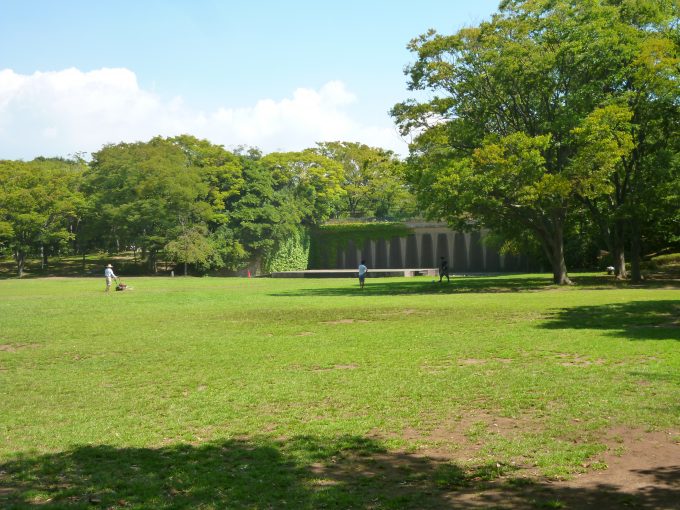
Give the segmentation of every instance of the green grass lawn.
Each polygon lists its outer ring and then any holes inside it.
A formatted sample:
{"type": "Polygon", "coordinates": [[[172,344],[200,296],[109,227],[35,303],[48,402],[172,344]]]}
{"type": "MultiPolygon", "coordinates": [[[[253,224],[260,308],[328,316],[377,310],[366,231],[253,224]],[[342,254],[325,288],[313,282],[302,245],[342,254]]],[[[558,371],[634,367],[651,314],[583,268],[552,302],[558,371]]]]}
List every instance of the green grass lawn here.
{"type": "Polygon", "coordinates": [[[500,478],[510,484],[532,477],[562,477],[598,467],[606,433],[616,426],[680,431],[680,288],[667,285],[634,288],[597,275],[575,275],[576,286],[556,289],[544,275],[454,278],[450,284],[439,284],[425,278],[368,280],[363,292],[354,279],[128,278],[132,291],[105,295],[103,278],[0,280],[0,507],[29,508],[41,504],[53,508],[371,508],[438,507],[442,493],[500,478]]]}

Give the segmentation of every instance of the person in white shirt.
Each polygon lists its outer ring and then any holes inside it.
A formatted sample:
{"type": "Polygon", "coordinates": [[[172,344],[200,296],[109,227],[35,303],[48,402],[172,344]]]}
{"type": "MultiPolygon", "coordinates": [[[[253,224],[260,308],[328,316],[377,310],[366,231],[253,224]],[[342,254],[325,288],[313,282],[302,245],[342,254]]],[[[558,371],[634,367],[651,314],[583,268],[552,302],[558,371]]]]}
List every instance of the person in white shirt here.
{"type": "Polygon", "coordinates": [[[365,278],[367,271],[367,267],[364,260],[362,260],[358,268],[358,274],[360,286],[361,289],[365,288],[364,287],[365,282],[365,278]]]}
{"type": "Polygon", "coordinates": [[[117,278],[113,271],[113,266],[110,264],[108,264],[105,269],[105,273],[104,273],[106,280],[106,292],[109,292],[111,284],[113,279],[117,278]]]}

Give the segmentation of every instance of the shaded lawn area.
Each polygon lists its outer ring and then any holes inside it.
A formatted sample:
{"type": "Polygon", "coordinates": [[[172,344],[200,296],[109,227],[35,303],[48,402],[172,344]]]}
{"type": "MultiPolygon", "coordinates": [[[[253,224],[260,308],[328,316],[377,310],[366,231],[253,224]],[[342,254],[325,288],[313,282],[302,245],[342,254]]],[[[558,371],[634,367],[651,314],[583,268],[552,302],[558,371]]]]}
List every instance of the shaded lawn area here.
{"type": "MultiPolygon", "coordinates": [[[[611,303],[599,305],[587,305],[558,309],[552,311],[543,327],[556,330],[575,329],[591,329],[605,331],[609,335],[630,340],[680,340],[680,303],[675,299],[659,299],[647,301],[631,301],[620,303],[611,303]]],[[[658,294],[663,296],[663,291],[658,294]]]]}
{"type": "MultiPolygon", "coordinates": [[[[426,277],[402,278],[370,278],[370,271],[362,294],[392,296],[406,294],[442,294],[465,293],[499,293],[556,290],[560,287],[554,285],[551,278],[541,274],[500,274],[452,276],[450,282],[444,281],[440,283],[438,278],[426,277]]],[[[631,284],[628,280],[620,281],[611,276],[592,273],[576,274],[571,277],[575,288],[580,290],[631,289],[673,289],[680,290],[680,280],[662,276],[648,280],[641,284],[631,284]]],[[[302,285],[298,288],[274,295],[281,296],[357,296],[355,286],[346,283],[351,279],[341,279],[345,284],[330,286],[302,285]]]]}
{"type": "Polygon", "coordinates": [[[391,508],[637,508],[652,509],[675,508],[678,493],[667,485],[677,480],[680,470],[660,469],[648,474],[660,484],[640,498],[618,491],[616,487],[601,485],[591,488],[577,488],[513,477],[516,468],[491,463],[473,470],[456,464],[405,453],[386,451],[379,443],[366,438],[348,436],[332,439],[304,436],[284,441],[235,439],[196,445],[185,444],[154,448],[116,448],[104,445],[76,447],[68,451],[11,461],[4,465],[0,485],[0,498],[5,497],[6,508],[166,508],[181,509],[204,508],[391,508]],[[498,477],[509,474],[501,482],[498,477]]]}
{"type": "Polygon", "coordinates": [[[190,278],[129,278],[133,291],[105,295],[100,279],[0,280],[0,507],[25,508],[41,505],[56,508],[446,508],[456,505],[468,508],[620,507],[667,508],[680,494],[670,488],[680,469],[662,465],[647,474],[660,485],[639,499],[614,487],[580,488],[554,485],[550,480],[606,469],[605,454],[612,453],[608,432],[617,427],[668,432],[670,448],[680,439],[679,289],[620,287],[609,278],[577,274],[575,287],[557,288],[541,275],[454,278],[450,284],[433,284],[430,279],[385,279],[369,281],[362,293],[354,280],[294,280],[190,278]]]}

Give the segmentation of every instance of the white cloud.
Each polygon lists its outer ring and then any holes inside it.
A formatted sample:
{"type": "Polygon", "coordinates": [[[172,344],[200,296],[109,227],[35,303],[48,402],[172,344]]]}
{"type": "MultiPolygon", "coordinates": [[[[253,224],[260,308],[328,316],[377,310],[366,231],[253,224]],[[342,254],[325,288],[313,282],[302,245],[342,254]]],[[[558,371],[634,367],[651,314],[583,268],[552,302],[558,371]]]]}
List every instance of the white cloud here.
{"type": "Polygon", "coordinates": [[[140,88],[134,73],[127,69],[103,69],[87,72],[72,68],[68,70],[20,75],[9,69],[0,70],[0,159],[31,159],[37,156],[66,156],[80,151],[94,152],[107,143],[129,142],[149,139],[155,135],[170,136],[187,133],[230,147],[242,144],[256,146],[266,152],[296,150],[314,146],[314,142],[335,140],[356,141],[405,153],[407,148],[387,118],[384,126],[365,125],[351,117],[350,108],[358,100],[341,81],[329,81],[318,90],[299,88],[283,100],[263,99],[248,108],[219,107],[209,112],[199,111],[184,103],[180,97],[165,102],[157,94],[140,88]]]}

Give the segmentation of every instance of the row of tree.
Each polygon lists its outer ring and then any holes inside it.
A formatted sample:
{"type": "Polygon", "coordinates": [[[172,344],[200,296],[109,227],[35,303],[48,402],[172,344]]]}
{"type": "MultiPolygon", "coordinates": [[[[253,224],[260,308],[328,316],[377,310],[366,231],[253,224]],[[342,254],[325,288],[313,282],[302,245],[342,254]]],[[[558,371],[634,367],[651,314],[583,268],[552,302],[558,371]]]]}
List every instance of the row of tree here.
{"type": "Polygon", "coordinates": [[[590,238],[612,254],[617,276],[626,277],[625,251],[630,252],[632,277],[639,280],[642,248],[680,242],[680,29],[680,7],[676,0],[504,0],[491,20],[448,36],[431,31],[411,41],[410,48],[418,58],[407,70],[410,89],[431,91],[429,101],[408,100],[395,106],[392,113],[403,133],[414,136],[407,171],[420,205],[430,217],[444,218],[456,228],[488,227],[505,238],[508,247],[538,244],[551,264],[556,284],[569,283],[565,258],[565,238],[590,238]]]}
{"type": "Polygon", "coordinates": [[[27,258],[39,255],[46,266],[50,256],[59,253],[85,253],[100,250],[111,252],[132,250],[148,263],[148,270],[155,271],[161,253],[175,261],[207,269],[236,269],[254,261],[265,261],[280,244],[302,227],[311,227],[332,218],[351,217],[402,218],[414,215],[414,200],[403,183],[404,164],[391,152],[356,143],[336,142],[323,143],[304,151],[262,155],[257,149],[240,149],[232,152],[204,140],[185,135],[171,138],[155,138],[147,142],[108,145],[92,155],[91,161],[38,158],[29,162],[0,160],[0,249],[11,252],[16,262],[18,276],[23,274],[27,258]]]}

